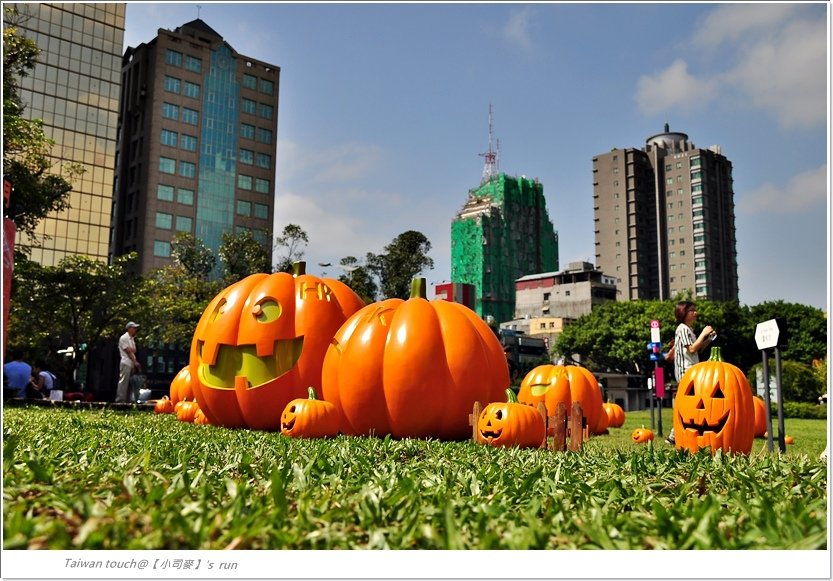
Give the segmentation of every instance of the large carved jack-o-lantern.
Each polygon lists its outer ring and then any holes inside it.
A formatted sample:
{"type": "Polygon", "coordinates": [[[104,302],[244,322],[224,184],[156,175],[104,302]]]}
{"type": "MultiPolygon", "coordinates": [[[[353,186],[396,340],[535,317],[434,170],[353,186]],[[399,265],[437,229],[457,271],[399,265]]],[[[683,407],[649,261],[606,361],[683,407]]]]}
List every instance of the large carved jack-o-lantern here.
{"type": "Polygon", "coordinates": [[[190,364],[194,393],[210,423],[227,427],[243,427],[279,431],[281,414],[288,401],[305,396],[308,385],[320,390],[322,361],[333,336],[343,322],[364,304],[349,287],[338,281],[304,274],[304,263],[295,263],[295,273],[254,274],[224,289],[209,304],[197,325],[191,347],[190,364]]]}
{"type": "Polygon", "coordinates": [[[702,448],[747,454],[751,451],[754,435],[755,416],[752,392],[747,379],[739,368],[723,361],[718,347],[713,347],[710,359],[690,367],[680,380],[675,398],[673,419],[676,447],[694,452],[702,448]]]}

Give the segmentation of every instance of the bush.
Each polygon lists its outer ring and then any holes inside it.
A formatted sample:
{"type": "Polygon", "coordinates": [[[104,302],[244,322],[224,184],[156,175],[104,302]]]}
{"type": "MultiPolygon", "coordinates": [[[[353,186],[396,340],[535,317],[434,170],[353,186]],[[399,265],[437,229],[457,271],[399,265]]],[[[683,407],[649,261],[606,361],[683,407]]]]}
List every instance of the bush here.
{"type": "MultiPolygon", "coordinates": [[[[814,419],[827,419],[827,406],[803,402],[785,401],[783,405],[785,418],[814,419]]],[[[773,410],[775,409],[773,405],[773,410]]]]}
{"type": "MultiPolygon", "coordinates": [[[[784,401],[817,403],[818,399],[826,390],[826,384],[820,380],[819,375],[808,365],[793,361],[781,361],[781,382],[784,401]]],[[[756,373],[762,366],[761,362],[753,366],[747,374],[752,390],[756,391],[756,373]]],[[[770,359],[768,365],[771,378],[775,373],[775,359],[770,359]]]]}

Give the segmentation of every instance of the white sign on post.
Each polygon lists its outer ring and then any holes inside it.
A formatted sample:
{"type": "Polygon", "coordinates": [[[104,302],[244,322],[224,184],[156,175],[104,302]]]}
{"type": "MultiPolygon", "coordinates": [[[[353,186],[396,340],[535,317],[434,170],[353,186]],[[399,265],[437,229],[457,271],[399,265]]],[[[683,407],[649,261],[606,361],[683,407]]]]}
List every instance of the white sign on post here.
{"type": "Polygon", "coordinates": [[[657,320],[653,320],[650,322],[651,336],[651,343],[661,343],[660,334],[660,322],[657,320]]]}
{"type": "Polygon", "coordinates": [[[755,339],[759,350],[762,350],[778,346],[779,330],[776,319],[772,319],[761,323],[756,326],[755,339]]]}

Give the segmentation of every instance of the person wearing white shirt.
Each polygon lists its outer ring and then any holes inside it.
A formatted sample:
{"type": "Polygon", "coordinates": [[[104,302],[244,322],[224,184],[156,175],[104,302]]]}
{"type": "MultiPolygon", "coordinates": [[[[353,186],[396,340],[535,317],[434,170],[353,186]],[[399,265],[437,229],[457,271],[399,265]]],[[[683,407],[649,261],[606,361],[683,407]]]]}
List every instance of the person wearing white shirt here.
{"type": "Polygon", "coordinates": [[[118,346],[120,357],[119,374],[119,378],[115,401],[117,403],[128,403],[128,388],[131,375],[141,372],[141,366],[136,356],[136,348],[134,339],[139,325],[133,322],[129,322],[126,327],[126,331],[119,339],[118,346]]]}

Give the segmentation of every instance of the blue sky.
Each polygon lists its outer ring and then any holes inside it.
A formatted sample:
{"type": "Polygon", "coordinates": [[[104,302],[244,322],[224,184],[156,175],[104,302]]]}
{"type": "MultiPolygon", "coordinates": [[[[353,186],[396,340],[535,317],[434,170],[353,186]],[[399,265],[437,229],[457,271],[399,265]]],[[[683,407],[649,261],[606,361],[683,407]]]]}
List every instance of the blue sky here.
{"type": "MultiPolygon", "coordinates": [[[[276,233],[289,223],[299,224],[311,237],[305,256],[310,272],[338,276],[339,270],[319,268],[316,263],[380,252],[397,234],[414,228],[430,239],[435,268],[423,274],[430,284],[450,279],[450,223],[466,200],[468,190],[479,184],[488,143],[488,109],[493,106],[493,136],[501,142],[500,171],[537,178],[543,183],[549,214],[560,237],[559,267],[576,260],[594,261],[591,157],[617,147],[640,147],[667,122],[672,130],[686,132],[697,147],[719,145],[734,167],[740,301],[749,305],[777,299],[828,308],[828,166],[827,29],[830,18],[827,4],[591,4],[299,4],[202,2],[198,15],[240,53],[281,67],[276,188],[276,233]]],[[[197,3],[128,3],[124,45],[135,46],[156,36],[158,28],[172,29],[197,17],[197,3]]]]}

